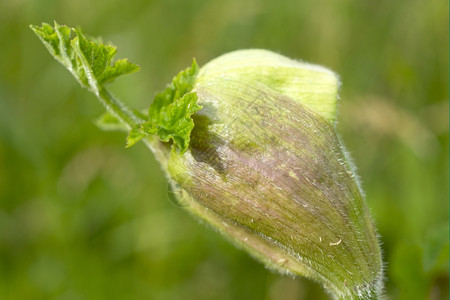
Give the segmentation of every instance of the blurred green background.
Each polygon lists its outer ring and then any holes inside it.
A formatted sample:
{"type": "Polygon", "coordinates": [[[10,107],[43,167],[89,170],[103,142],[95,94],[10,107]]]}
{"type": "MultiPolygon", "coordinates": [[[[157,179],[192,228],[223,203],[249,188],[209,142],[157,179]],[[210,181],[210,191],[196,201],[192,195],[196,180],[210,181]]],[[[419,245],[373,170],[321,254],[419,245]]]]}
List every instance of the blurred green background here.
{"type": "Polygon", "coordinates": [[[274,274],[169,201],[166,181],[151,153],[143,144],[124,150],[125,134],[100,131],[92,122],[103,111],[94,96],[81,88],[68,72],[52,58],[27,25],[56,20],[63,24],[82,27],[85,33],[101,36],[119,47],[119,57],[127,57],[142,67],[140,72],[119,80],[110,87],[113,93],[134,108],[147,108],[156,92],[162,89],[178,71],[190,65],[193,56],[201,65],[224,52],[244,48],[267,48],[288,56],[327,66],[340,74],[342,80],[339,130],[356,163],[382,240],[386,265],[386,288],[390,299],[448,299],[448,69],[449,61],[448,0],[368,1],[361,0],[321,1],[205,0],[105,1],[10,0],[0,2],[0,299],[309,299],[328,299],[321,287],[301,278],[293,279],[274,274]]]}

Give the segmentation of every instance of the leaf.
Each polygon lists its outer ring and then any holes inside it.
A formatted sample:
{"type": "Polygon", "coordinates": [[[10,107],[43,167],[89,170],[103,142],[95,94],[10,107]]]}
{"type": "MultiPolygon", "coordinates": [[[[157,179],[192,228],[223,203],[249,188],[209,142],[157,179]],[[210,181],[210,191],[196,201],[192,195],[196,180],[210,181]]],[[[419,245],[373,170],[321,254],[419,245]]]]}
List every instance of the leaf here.
{"type": "Polygon", "coordinates": [[[194,59],[191,67],[186,69],[182,71],[173,78],[172,83],[169,84],[163,92],[157,94],[153,102],[150,107],[149,111],[149,115],[150,119],[157,122],[161,119],[162,111],[172,103],[176,100],[180,98],[193,89],[194,83],[197,76],[198,70],[198,66],[195,59],[194,59]]]}
{"type": "Polygon", "coordinates": [[[157,125],[151,122],[147,122],[139,124],[132,129],[127,137],[127,144],[126,146],[127,148],[132,146],[146,136],[156,134],[158,130],[157,125]]]}
{"type": "Polygon", "coordinates": [[[109,112],[101,116],[95,123],[104,130],[126,130],[131,129],[127,138],[127,147],[131,146],[146,136],[156,134],[164,143],[172,139],[175,147],[183,154],[189,146],[190,134],[194,126],[191,116],[201,108],[197,103],[197,94],[192,92],[199,68],[194,58],[191,67],[179,73],[162,93],[157,94],[148,112],[148,117],[138,112],[129,110],[104,89],[104,85],[111,82],[120,76],[128,74],[139,70],[139,66],[131,63],[125,59],[113,61],[114,56],[118,53],[115,46],[104,44],[98,40],[87,38],[80,30],[61,25],[55,22],[53,27],[43,22],[42,27],[29,25],[44,44],[54,58],[67,68],[82,86],[95,93],[102,103],[108,108],[109,112]]]}
{"type": "Polygon", "coordinates": [[[31,28],[37,35],[55,59],[56,59],[67,68],[80,83],[84,87],[89,89],[97,94],[104,85],[111,82],[119,76],[125,75],[139,70],[139,66],[131,63],[125,59],[118,60],[113,63],[113,59],[117,52],[116,47],[86,38],[80,30],[61,25],[55,22],[53,28],[50,24],[43,23],[41,27],[30,25],[31,28]]]}
{"type": "Polygon", "coordinates": [[[184,153],[188,148],[190,140],[190,134],[194,126],[194,123],[191,116],[202,107],[197,105],[197,97],[196,93],[187,93],[182,98],[175,101],[160,111],[160,118],[158,121],[158,131],[157,133],[160,139],[165,142],[169,141],[169,139],[173,139],[174,143],[181,153],[184,153]]]}
{"type": "Polygon", "coordinates": [[[194,59],[191,67],[179,73],[167,87],[164,91],[156,95],[154,100],[149,110],[149,120],[133,128],[127,139],[127,147],[131,146],[144,137],[153,134],[157,134],[160,140],[164,142],[168,142],[172,139],[175,147],[182,154],[187,150],[190,140],[190,134],[194,126],[191,116],[196,112],[202,108],[197,103],[198,98],[196,93],[192,91],[198,71],[198,65],[194,59]]]}

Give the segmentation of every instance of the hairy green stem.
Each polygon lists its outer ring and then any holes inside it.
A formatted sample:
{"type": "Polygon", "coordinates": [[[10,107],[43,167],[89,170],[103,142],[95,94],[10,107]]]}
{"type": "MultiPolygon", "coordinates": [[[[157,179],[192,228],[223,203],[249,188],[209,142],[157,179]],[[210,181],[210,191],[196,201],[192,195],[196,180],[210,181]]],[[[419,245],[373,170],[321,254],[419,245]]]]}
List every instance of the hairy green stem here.
{"type": "Polygon", "coordinates": [[[95,94],[103,105],[105,106],[107,110],[113,114],[116,117],[125,125],[130,129],[134,127],[138,124],[144,121],[121,102],[117,99],[108,91],[104,88],[100,88],[95,94]]]}

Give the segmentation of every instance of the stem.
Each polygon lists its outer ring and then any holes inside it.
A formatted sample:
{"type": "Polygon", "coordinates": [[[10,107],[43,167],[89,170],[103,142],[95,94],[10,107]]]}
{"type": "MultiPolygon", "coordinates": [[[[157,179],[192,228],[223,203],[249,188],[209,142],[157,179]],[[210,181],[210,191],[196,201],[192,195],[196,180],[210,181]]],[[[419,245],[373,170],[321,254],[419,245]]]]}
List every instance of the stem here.
{"type": "MultiPolygon", "coordinates": [[[[115,98],[109,91],[102,87],[95,92],[95,93],[100,102],[105,106],[108,111],[121,121],[130,130],[137,125],[145,121],[137,115],[119,100],[115,98]]],[[[143,141],[147,146],[153,153],[164,169],[167,167],[167,161],[170,151],[170,149],[155,137],[144,137],[143,141]]]]}
{"type": "Polygon", "coordinates": [[[106,88],[101,87],[96,94],[101,103],[105,106],[107,110],[111,113],[130,129],[134,128],[138,124],[145,121],[139,117],[121,102],[117,99],[113,97],[111,93],[105,89],[106,88]]]}

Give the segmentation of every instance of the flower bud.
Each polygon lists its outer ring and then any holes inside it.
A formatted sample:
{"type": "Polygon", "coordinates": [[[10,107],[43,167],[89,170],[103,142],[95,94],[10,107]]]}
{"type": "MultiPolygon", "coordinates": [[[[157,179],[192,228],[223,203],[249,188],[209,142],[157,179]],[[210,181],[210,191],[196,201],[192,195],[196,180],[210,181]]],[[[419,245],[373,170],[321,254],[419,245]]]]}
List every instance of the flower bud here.
{"type": "Polygon", "coordinates": [[[288,274],[298,274],[320,282],[335,297],[341,299],[375,298],[382,293],[382,260],[376,232],[351,162],[340,142],[335,129],[336,103],[339,81],[334,73],[322,67],[292,60],[266,50],[242,50],[223,55],[202,67],[196,79],[193,92],[197,93],[199,105],[204,107],[193,116],[194,125],[188,150],[182,155],[174,151],[168,152],[165,164],[173,188],[184,206],[272,269],[288,274]]]}

